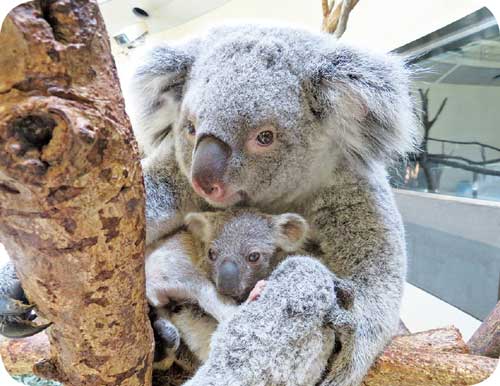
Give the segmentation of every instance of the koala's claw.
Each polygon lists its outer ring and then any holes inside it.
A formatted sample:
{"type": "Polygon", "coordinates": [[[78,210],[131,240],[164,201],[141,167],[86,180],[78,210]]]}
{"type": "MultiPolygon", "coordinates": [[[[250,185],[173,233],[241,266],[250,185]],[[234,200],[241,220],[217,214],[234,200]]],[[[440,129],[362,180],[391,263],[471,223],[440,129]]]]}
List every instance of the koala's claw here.
{"type": "Polygon", "coordinates": [[[52,323],[39,325],[32,322],[36,317],[36,315],[33,311],[35,306],[18,300],[6,297],[0,297],[0,334],[8,338],[22,338],[34,335],[46,329],[52,323]]]}
{"type": "Polygon", "coordinates": [[[44,330],[49,327],[51,323],[46,324],[38,325],[28,320],[24,320],[17,318],[12,318],[7,317],[2,321],[0,321],[0,334],[8,338],[23,338],[31,336],[36,334],[44,330]]]}
{"type": "Polygon", "coordinates": [[[163,365],[158,365],[165,360],[170,363],[170,362],[175,356],[180,344],[180,334],[176,327],[168,320],[163,318],[156,320],[153,324],[153,328],[155,340],[155,346],[154,361],[157,365],[161,369],[163,365]]]}
{"type": "Polygon", "coordinates": [[[0,316],[20,316],[26,314],[31,311],[34,307],[34,305],[26,304],[21,301],[4,297],[0,297],[0,316]]]}
{"type": "Polygon", "coordinates": [[[180,336],[179,332],[175,326],[170,322],[164,319],[160,319],[154,322],[154,329],[156,333],[163,343],[168,350],[176,351],[180,344],[180,336]]]}

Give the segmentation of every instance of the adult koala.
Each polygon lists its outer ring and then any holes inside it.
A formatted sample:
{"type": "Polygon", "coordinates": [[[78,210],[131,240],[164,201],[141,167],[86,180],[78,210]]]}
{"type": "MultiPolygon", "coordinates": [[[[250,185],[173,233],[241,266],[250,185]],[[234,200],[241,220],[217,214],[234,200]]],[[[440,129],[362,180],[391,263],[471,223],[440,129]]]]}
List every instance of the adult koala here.
{"type": "Polygon", "coordinates": [[[354,289],[354,302],[346,319],[343,304],[339,304],[337,323],[334,327],[337,349],[324,384],[357,385],[397,327],[406,266],[404,231],[384,170],[385,164],[414,147],[417,129],[408,87],[408,74],[400,60],[392,56],[362,51],[338,42],[333,37],[290,28],[244,25],[220,27],[199,38],[177,46],[162,45],[153,49],[135,74],[133,98],[128,105],[137,112],[133,115],[136,134],[145,157],[143,163],[147,196],[147,241],[149,245],[165,235],[173,235],[181,227],[186,213],[239,205],[252,206],[269,213],[296,212],[306,218],[321,249],[322,259],[342,285],[354,289]]]}
{"type": "Polygon", "coordinates": [[[152,50],[135,75],[132,108],[136,110],[134,126],[145,157],[143,162],[147,194],[148,243],[177,230],[187,212],[240,205],[252,206],[269,213],[297,212],[305,217],[320,245],[323,261],[344,285],[353,288],[355,295],[349,318],[345,319],[341,303],[335,333],[339,345],[325,384],[358,385],[375,357],[383,348],[397,327],[406,266],[405,244],[403,226],[387,181],[384,165],[414,147],[418,130],[409,93],[408,74],[401,61],[394,57],[358,50],[340,43],[328,35],[287,28],[245,25],[221,27],[196,40],[177,46],[161,45],[152,50]]]}

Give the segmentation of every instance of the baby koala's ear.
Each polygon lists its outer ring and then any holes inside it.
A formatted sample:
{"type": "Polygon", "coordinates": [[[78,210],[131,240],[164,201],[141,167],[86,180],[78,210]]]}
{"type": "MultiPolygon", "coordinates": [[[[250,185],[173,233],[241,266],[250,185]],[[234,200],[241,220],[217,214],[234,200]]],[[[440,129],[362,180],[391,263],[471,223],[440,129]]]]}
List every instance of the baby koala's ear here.
{"type": "Polygon", "coordinates": [[[198,238],[204,242],[208,241],[211,233],[210,228],[209,214],[200,212],[194,212],[186,215],[184,221],[188,229],[194,236],[198,238]]]}
{"type": "Polygon", "coordinates": [[[304,218],[297,214],[290,213],[286,213],[281,215],[273,216],[273,223],[277,236],[277,243],[279,247],[288,252],[293,252],[299,249],[305,241],[308,230],[308,224],[304,218]]]}

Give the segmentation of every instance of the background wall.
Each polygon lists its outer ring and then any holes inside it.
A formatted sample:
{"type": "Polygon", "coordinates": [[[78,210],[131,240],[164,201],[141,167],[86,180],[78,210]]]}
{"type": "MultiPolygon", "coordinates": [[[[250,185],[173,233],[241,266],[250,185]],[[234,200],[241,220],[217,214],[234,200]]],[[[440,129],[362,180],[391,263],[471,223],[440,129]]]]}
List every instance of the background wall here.
{"type": "Polygon", "coordinates": [[[395,190],[396,201],[404,219],[409,260],[408,281],[447,302],[454,305],[479,319],[483,319],[493,308],[497,302],[499,294],[500,260],[500,203],[487,201],[437,195],[401,190],[395,190]]]}
{"type": "MultiPolygon", "coordinates": [[[[343,40],[384,50],[390,50],[407,43],[482,7],[487,1],[465,0],[422,0],[418,1],[398,0],[361,0],[351,14],[348,27],[343,40]]],[[[148,41],[168,40],[175,40],[204,30],[215,23],[248,19],[269,20],[295,24],[316,30],[320,29],[322,19],[321,0],[233,0],[216,9],[179,26],[149,36],[148,41]]]]}

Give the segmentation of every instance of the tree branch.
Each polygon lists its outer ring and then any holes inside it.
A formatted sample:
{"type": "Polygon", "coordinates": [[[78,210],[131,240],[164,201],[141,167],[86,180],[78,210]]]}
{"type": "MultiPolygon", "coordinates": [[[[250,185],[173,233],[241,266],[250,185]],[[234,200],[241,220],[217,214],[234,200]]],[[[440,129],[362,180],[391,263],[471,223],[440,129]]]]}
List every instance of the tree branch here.
{"type": "Polygon", "coordinates": [[[481,167],[466,165],[462,163],[447,160],[439,157],[435,157],[434,158],[432,154],[428,154],[428,159],[434,163],[439,164],[445,165],[456,168],[473,172],[476,172],[485,175],[500,176],[500,170],[489,169],[481,167]]]}
{"type": "Polygon", "coordinates": [[[342,0],[338,2],[334,1],[333,0],[329,6],[328,1],[322,0],[323,20],[322,31],[333,34],[336,38],[340,38],[345,31],[350,13],[357,4],[359,0],[342,0]]]}
{"type": "Polygon", "coordinates": [[[470,349],[471,352],[477,355],[482,355],[494,358],[500,358],[500,303],[499,301],[493,310],[486,318],[482,324],[467,343],[467,345],[470,349]]]}
{"type": "Polygon", "coordinates": [[[449,140],[434,138],[428,137],[429,141],[434,141],[438,142],[454,144],[467,145],[477,145],[481,147],[482,148],[486,148],[500,152],[500,148],[490,145],[476,141],[463,141],[449,140]]]}
{"type": "Polygon", "coordinates": [[[431,128],[433,124],[434,124],[440,115],[444,108],[447,102],[448,98],[447,97],[443,99],[437,112],[434,117],[429,123],[431,128]]]}
{"type": "Polygon", "coordinates": [[[36,368],[45,375],[74,386],[103,385],[150,385],[153,339],[148,318],[144,286],[144,191],[137,147],[126,115],[107,35],[96,1],[39,0],[20,5],[12,11],[4,22],[0,36],[1,57],[0,88],[0,230],[0,237],[15,265],[23,286],[31,302],[37,305],[39,313],[54,324],[50,328],[51,357],[36,368]]]}
{"type": "Polygon", "coordinates": [[[460,334],[456,328],[448,328],[431,330],[420,333],[395,337],[380,357],[376,361],[363,381],[363,386],[422,386],[473,385],[482,381],[492,374],[498,363],[495,359],[467,354],[468,350],[460,334]]]}
{"type": "MultiPolygon", "coordinates": [[[[487,378],[493,371],[498,363],[495,359],[471,355],[458,330],[452,326],[408,335],[396,336],[386,348],[384,352],[376,361],[364,379],[363,386],[422,386],[473,385],[487,378]]],[[[3,341],[0,345],[0,350],[7,369],[11,374],[18,375],[24,372],[37,357],[38,352],[43,352],[43,342],[35,336],[22,341],[16,340],[3,341]],[[32,342],[31,348],[26,342],[32,342]]],[[[171,376],[162,382],[172,385],[181,385],[190,375],[186,373],[171,376]]]]}
{"type": "Polygon", "coordinates": [[[428,156],[434,159],[448,159],[459,160],[465,162],[470,165],[481,165],[481,166],[500,162],[500,158],[488,160],[480,161],[473,161],[467,158],[459,156],[456,156],[444,154],[434,154],[430,153],[432,154],[428,154],[428,156]]]}

